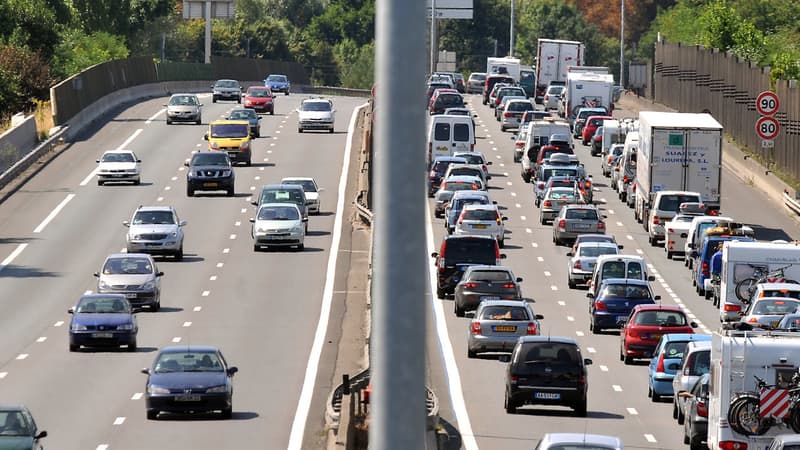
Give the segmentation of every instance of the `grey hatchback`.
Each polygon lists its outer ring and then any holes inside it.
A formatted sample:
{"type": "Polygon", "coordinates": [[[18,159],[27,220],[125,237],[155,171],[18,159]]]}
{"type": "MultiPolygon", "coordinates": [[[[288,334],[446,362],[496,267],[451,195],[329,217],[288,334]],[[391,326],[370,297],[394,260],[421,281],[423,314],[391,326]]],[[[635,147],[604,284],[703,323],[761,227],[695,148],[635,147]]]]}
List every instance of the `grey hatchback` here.
{"type": "Polygon", "coordinates": [[[149,306],[150,311],[158,311],[160,307],[160,278],[165,274],[159,271],[151,255],[142,253],[122,253],[118,254],[112,254],[107,257],[100,272],[95,272],[94,276],[98,278],[97,293],[104,293],[123,294],[133,307],[149,306]]]}
{"type": "Polygon", "coordinates": [[[553,243],[560,245],[566,241],[573,240],[580,234],[593,233],[605,233],[606,227],[603,220],[606,216],[601,214],[594,205],[565,205],[553,221],[553,243]]]}
{"type": "Polygon", "coordinates": [[[296,204],[302,213],[302,217],[306,222],[306,231],[308,226],[308,201],[306,197],[305,192],[302,186],[297,184],[273,184],[262,186],[259,197],[250,203],[258,208],[265,203],[292,203],[296,204]]]}
{"type": "Polygon", "coordinates": [[[524,279],[515,276],[509,267],[488,265],[476,265],[467,267],[462,278],[455,287],[454,298],[454,311],[457,317],[463,317],[466,311],[476,310],[482,299],[487,296],[496,298],[515,299],[521,298],[521,290],[519,284],[524,279]]]}
{"type": "Polygon", "coordinates": [[[480,302],[474,317],[471,321],[469,329],[467,351],[468,358],[472,358],[483,352],[511,352],[520,336],[538,335],[541,330],[539,320],[544,319],[542,315],[534,314],[529,302],[523,299],[511,300],[487,299],[480,302]]]}

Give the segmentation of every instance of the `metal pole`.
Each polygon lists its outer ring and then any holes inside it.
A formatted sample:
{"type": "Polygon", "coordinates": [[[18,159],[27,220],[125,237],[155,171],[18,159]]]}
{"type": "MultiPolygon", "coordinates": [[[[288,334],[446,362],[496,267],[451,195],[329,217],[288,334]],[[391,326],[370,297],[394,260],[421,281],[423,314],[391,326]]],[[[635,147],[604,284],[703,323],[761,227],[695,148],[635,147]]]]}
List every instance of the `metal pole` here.
{"type": "Polygon", "coordinates": [[[375,212],[373,267],[374,272],[371,383],[373,387],[371,419],[369,430],[369,447],[378,450],[425,449],[426,416],[425,395],[425,366],[426,294],[427,266],[425,222],[425,116],[423,107],[417,101],[409,101],[408,92],[418,92],[425,87],[425,2],[402,0],[377,0],[376,5],[376,68],[377,98],[381,105],[393,105],[391,114],[377,113],[375,128],[375,212]]]}
{"type": "Polygon", "coordinates": [[[212,15],[211,1],[205,1],[205,16],[206,20],[205,25],[205,64],[210,64],[211,48],[211,13],[212,15]]]}
{"type": "Polygon", "coordinates": [[[430,69],[430,73],[436,72],[436,66],[438,54],[438,33],[436,13],[436,0],[431,0],[431,13],[430,46],[431,54],[430,69]]]}
{"type": "Polygon", "coordinates": [[[511,0],[510,26],[510,39],[509,56],[512,57],[514,56],[514,48],[515,44],[514,39],[514,33],[515,11],[515,0],[511,0]]]}
{"type": "Polygon", "coordinates": [[[624,89],[625,84],[624,77],[624,29],[625,7],[625,0],[621,0],[621,19],[620,42],[620,74],[619,78],[620,84],[624,89]]]}

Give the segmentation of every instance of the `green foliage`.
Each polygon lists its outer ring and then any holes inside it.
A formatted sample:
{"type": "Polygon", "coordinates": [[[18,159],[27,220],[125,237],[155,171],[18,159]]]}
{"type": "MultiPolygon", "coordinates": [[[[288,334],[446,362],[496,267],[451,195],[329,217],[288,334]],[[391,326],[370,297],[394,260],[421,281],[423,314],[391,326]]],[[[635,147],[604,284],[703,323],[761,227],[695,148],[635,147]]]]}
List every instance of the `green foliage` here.
{"type": "Polygon", "coordinates": [[[645,58],[650,57],[657,39],[659,31],[665,39],[672,42],[682,42],[692,45],[700,42],[700,28],[697,18],[698,13],[695,6],[690,5],[688,1],[683,0],[678,2],[675,6],[669,9],[660,11],[653,22],[650,28],[641,38],[638,49],[638,55],[645,58]]]}
{"type": "Polygon", "coordinates": [[[370,89],[374,82],[374,62],[375,50],[373,42],[358,48],[352,40],[346,40],[334,47],[334,53],[336,61],[341,69],[341,83],[343,87],[358,89],[370,89]]]}
{"type": "Polygon", "coordinates": [[[0,77],[5,80],[0,82],[0,90],[12,88],[0,97],[0,104],[3,108],[0,112],[0,116],[31,109],[33,98],[46,98],[53,80],[50,74],[50,69],[39,52],[16,46],[0,44],[0,77]]]}
{"type": "Polygon", "coordinates": [[[128,57],[129,52],[122,38],[102,31],[89,34],[77,29],[73,29],[63,35],[61,43],[57,46],[53,60],[54,71],[64,78],[75,74],[91,66],[104,62],[128,57]]]}
{"type": "Polygon", "coordinates": [[[3,172],[17,162],[21,158],[21,153],[17,147],[9,143],[7,143],[0,148],[0,172],[3,172]]]}
{"type": "Polygon", "coordinates": [[[64,19],[55,13],[61,8],[53,8],[50,4],[64,3],[54,0],[1,0],[0,5],[0,41],[4,41],[16,46],[25,47],[41,52],[46,58],[52,54],[52,50],[59,41],[59,31],[63,28],[57,19],[64,19]]]}
{"type": "Polygon", "coordinates": [[[497,45],[497,55],[501,56],[509,54],[510,8],[510,2],[506,0],[482,0],[473,2],[473,20],[445,20],[439,21],[439,49],[456,52],[457,62],[457,68],[468,71],[485,71],[487,57],[495,56],[495,41],[497,45]]]}

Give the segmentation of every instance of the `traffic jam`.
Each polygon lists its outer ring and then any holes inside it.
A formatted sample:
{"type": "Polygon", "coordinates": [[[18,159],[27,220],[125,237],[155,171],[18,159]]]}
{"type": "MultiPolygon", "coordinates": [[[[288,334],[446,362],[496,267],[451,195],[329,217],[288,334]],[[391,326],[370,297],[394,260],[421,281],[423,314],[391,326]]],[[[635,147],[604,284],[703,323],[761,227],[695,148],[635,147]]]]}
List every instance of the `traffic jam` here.
{"type": "MultiPolygon", "coordinates": [[[[492,357],[507,365],[502,401],[507,415],[535,405],[568,407],[577,417],[587,417],[587,398],[592,395],[586,368],[594,362],[575,338],[552,328],[542,334],[543,318],[518,272],[525,268],[507,266],[509,205],[500,204],[493,194],[497,165],[476,135],[477,110],[489,111],[498,124],[493,143],[519,166],[502,168],[506,177],[519,173],[528,195],[515,198],[552,237],[552,246],[562,247],[567,260],[547,265],[566,264],[568,289],[584,291],[588,304],[589,334],[619,334],[619,365],[647,364],[647,396],[654,402],[668,402],[689,449],[731,449],[800,448],[800,423],[798,362],[800,357],[800,245],[786,240],[758,240],[754,228],[728,215],[721,203],[723,126],[707,113],[640,111],[636,117],[615,117],[614,106],[620,94],[607,67],[582,66],[583,43],[539,38],[539,55],[561,55],[530,69],[514,58],[488,58],[486,73],[472,73],[466,81],[458,72],[435,72],[428,78],[427,189],[434,226],[445,228],[431,255],[437,299],[463,321],[468,359],[492,357]],[[698,298],[718,312],[719,326],[701,324],[680,305],[663,303],[650,284],[658,277],[641,250],[628,250],[608,228],[609,213],[600,197],[613,194],[627,206],[652,247],[662,249],[666,260],[684,264],[698,298]],[[599,167],[603,180],[594,180],[587,166],[599,167]]],[[[623,448],[620,437],[593,435],[599,448],[623,448]]],[[[765,135],[773,132],[766,120],[765,135]]],[[[553,439],[546,434],[539,445],[553,439]]]]}

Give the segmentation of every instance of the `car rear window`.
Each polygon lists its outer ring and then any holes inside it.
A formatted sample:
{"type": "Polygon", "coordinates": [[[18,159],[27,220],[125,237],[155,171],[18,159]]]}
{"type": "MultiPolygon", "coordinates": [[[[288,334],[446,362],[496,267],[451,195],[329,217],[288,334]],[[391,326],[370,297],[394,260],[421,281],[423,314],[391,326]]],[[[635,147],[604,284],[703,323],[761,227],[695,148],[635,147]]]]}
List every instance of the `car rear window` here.
{"type": "Polygon", "coordinates": [[[575,153],[572,149],[563,147],[554,147],[556,148],[547,149],[543,150],[542,155],[542,159],[549,159],[552,155],[557,153],[570,154],[570,155],[575,153]]]}
{"type": "Polygon", "coordinates": [[[795,312],[800,304],[800,302],[790,299],[784,300],[761,300],[757,302],[751,314],[758,315],[767,315],[786,314],[795,312]]]}
{"type": "Polygon", "coordinates": [[[661,197],[657,210],[678,212],[679,210],[680,204],[688,202],[700,202],[700,198],[695,195],[665,195],[661,197]]]}
{"type": "Polygon", "coordinates": [[[682,359],[684,355],[688,342],[678,341],[671,341],[666,344],[664,351],[665,358],[676,359],[682,359]]]}
{"type": "Polygon", "coordinates": [[[498,305],[496,306],[489,306],[483,309],[480,315],[479,319],[484,320],[496,320],[519,321],[524,321],[531,320],[525,308],[516,306],[502,306],[498,305]]]}
{"type": "Polygon", "coordinates": [[[494,221],[498,219],[498,214],[496,210],[488,209],[469,209],[463,211],[463,219],[466,220],[489,221],[494,221]]]}
{"type": "Polygon", "coordinates": [[[570,209],[566,211],[565,219],[588,220],[597,220],[598,218],[597,211],[593,209],[579,209],[570,209]]]}
{"type": "Polygon", "coordinates": [[[601,255],[608,255],[617,254],[617,247],[599,246],[579,246],[579,256],[584,257],[597,257],[601,255]]]}
{"type": "Polygon", "coordinates": [[[574,344],[555,342],[537,342],[523,345],[518,354],[519,367],[519,371],[524,373],[530,370],[536,371],[535,363],[575,365],[581,361],[580,353],[574,344]]]}
{"type": "Polygon", "coordinates": [[[544,181],[549,180],[551,176],[556,176],[577,177],[577,169],[566,169],[561,168],[557,169],[545,169],[543,172],[543,177],[544,181]]]}
{"type": "Polygon", "coordinates": [[[260,196],[261,203],[276,203],[287,202],[299,204],[304,202],[302,194],[297,190],[270,189],[263,191],[261,197],[260,196]]]}
{"type": "Polygon", "coordinates": [[[649,290],[644,286],[620,284],[606,284],[601,293],[601,296],[608,296],[620,298],[638,299],[649,298],[650,296],[649,290]]]}
{"type": "Polygon", "coordinates": [[[642,268],[640,263],[635,261],[630,262],[620,261],[609,261],[604,263],[602,269],[602,278],[627,278],[642,279],[642,268]],[[626,271],[626,265],[627,267],[627,274],[626,271]]]}
{"type": "Polygon", "coordinates": [[[510,111],[517,111],[515,112],[531,110],[533,109],[533,105],[529,102],[511,102],[507,107],[506,109],[510,111]]]}
{"type": "Polygon", "coordinates": [[[460,175],[475,176],[481,176],[483,170],[479,169],[470,167],[455,167],[450,170],[450,176],[460,175]]]}
{"type": "Polygon", "coordinates": [[[686,318],[682,313],[675,311],[667,311],[662,310],[658,311],[642,311],[637,313],[634,322],[636,325],[657,326],[686,326],[687,324],[686,318]]]}
{"type": "Polygon", "coordinates": [[[434,139],[438,141],[450,141],[451,128],[449,123],[444,122],[435,124],[434,133],[434,139]]]}
{"type": "Polygon", "coordinates": [[[495,247],[497,244],[491,239],[463,238],[457,239],[449,239],[447,242],[445,256],[446,263],[454,263],[496,264],[496,251],[495,247]]]}
{"type": "Polygon", "coordinates": [[[442,188],[443,190],[453,192],[467,190],[477,190],[477,186],[473,183],[461,181],[450,181],[452,182],[447,182],[443,184],[442,188]]]}
{"type": "Polygon", "coordinates": [[[450,107],[454,107],[463,106],[464,104],[462,96],[455,94],[442,94],[437,97],[436,102],[437,106],[450,107]]]}
{"type": "Polygon", "coordinates": [[[475,270],[470,272],[469,280],[473,281],[486,282],[508,282],[512,281],[510,273],[504,270],[475,270]]]}
{"type": "Polygon", "coordinates": [[[796,290],[784,289],[766,289],[762,291],[763,293],[762,297],[782,297],[796,299],[800,299],[800,291],[796,290]]]}
{"type": "Polygon", "coordinates": [[[703,350],[699,351],[693,352],[689,355],[689,360],[687,361],[686,366],[689,370],[689,375],[700,376],[709,373],[710,367],[710,350],[703,350]]]}

